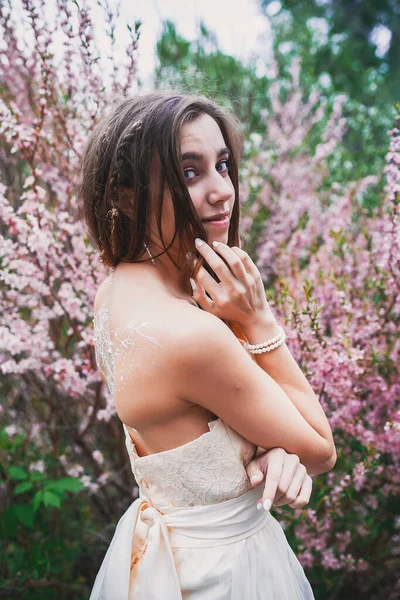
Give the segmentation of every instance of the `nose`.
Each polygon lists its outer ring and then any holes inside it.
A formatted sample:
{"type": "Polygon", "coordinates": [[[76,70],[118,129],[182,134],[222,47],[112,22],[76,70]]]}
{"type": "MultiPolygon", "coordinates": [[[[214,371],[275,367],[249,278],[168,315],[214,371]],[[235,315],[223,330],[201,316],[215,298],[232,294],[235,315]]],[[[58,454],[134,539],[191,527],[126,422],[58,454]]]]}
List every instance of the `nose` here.
{"type": "Polygon", "coordinates": [[[234,194],[234,190],[233,185],[229,177],[223,177],[215,170],[210,179],[209,187],[207,196],[210,203],[216,203],[220,201],[227,201],[231,199],[234,194]]]}

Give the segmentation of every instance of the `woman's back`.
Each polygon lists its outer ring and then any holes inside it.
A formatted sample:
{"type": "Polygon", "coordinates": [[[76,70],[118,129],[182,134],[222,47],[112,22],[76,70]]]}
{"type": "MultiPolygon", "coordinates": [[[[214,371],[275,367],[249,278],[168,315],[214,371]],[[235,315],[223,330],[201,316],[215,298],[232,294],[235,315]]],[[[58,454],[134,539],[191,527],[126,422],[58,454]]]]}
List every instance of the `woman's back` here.
{"type": "Polygon", "coordinates": [[[194,325],[200,311],[193,301],[174,297],[162,289],[158,281],[139,265],[120,265],[101,285],[96,296],[94,317],[97,362],[103,378],[114,397],[119,417],[130,429],[137,451],[140,456],[171,449],[191,441],[208,431],[208,422],[215,417],[213,412],[190,402],[190,398],[181,398],[178,393],[177,379],[180,375],[175,363],[171,364],[168,349],[181,328],[187,329],[194,325]],[[114,348],[110,353],[110,342],[114,348]]]}

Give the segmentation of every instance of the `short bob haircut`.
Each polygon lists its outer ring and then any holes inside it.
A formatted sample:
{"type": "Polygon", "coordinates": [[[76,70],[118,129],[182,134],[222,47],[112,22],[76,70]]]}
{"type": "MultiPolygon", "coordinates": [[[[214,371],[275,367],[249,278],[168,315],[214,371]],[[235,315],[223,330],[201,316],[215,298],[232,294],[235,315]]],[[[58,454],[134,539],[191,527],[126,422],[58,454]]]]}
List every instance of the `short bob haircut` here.
{"type": "Polygon", "coordinates": [[[90,135],[83,154],[76,190],[82,216],[85,220],[90,240],[99,249],[101,261],[107,266],[114,267],[120,262],[137,262],[139,258],[145,255],[141,260],[149,260],[145,254],[145,244],[150,242],[148,235],[152,206],[156,207],[157,227],[164,251],[154,257],[166,252],[177,267],[188,276],[195,271],[192,261],[185,259],[188,252],[200,259],[198,269],[202,263],[207,268],[194,246],[194,238],[199,237],[206,240],[206,231],[192,203],[183,172],[180,156],[180,135],[183,125],[194,120],[202,114],[207,114],[216,121],[231,155],[228,165],[230,177],[234,187],[235,199],[228,236],[228,246],[240,246],[239,229],[240,206],[238,169],[243,140],[241,126],[233,115],[213,101],[202,96],[179,94],[169,91],[157,91],[119,99],[95,126],[90,135]],[[170,246],[166,247],[163,237],[161,220],[165,185],[170,189],[175,219],[175,230],[170,246]],[[180,255],[183,259],[184,269],[177,265],[168,250],[178,235],[180,255]]]}

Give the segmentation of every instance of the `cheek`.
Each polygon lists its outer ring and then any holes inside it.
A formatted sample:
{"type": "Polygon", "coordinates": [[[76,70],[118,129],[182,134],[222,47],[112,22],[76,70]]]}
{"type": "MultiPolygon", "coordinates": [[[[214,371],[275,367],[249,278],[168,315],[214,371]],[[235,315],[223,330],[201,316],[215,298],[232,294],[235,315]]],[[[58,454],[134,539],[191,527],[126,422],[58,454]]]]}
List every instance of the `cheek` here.
{"type": "Polygon", "coordinates": [[[229,175],[227,175],[226,180],[230,187],[231,187],[232,191],[233,195],[234,193],[234,186],[232,181],[229,175]]]}
{"type": "Polygon", "coordinates": [[[200,218],[202,215],[204,199],[204,194],[202,194],[198,187],[193,187],[188,189],[193,205],[195,210],[199,216],[200,218]]]}

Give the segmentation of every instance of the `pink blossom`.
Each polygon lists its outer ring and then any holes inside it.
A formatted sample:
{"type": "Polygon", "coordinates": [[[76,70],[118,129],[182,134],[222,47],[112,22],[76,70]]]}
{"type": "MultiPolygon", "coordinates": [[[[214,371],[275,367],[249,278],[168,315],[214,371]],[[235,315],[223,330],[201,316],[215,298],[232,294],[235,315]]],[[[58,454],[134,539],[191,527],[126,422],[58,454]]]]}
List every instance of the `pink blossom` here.
{"type": "Polygon", "coordinates": [[[92,452],[92,455],[94,459],[98,464],[102,465],[104,462],[104,458],[102,453],[100,450],[96,450],[92,452]]]}
{"type": "Polygon", "coordinates": [[[45,467],[44,461],[43,460],[39,460],[35,462],[34,462],[29,465],[29,471],[37,471],[41,473],[44,473],[45,467]]]}

